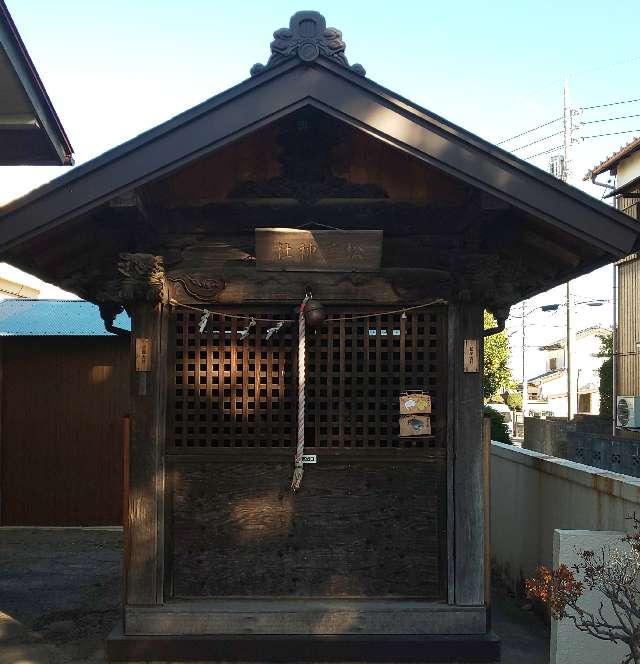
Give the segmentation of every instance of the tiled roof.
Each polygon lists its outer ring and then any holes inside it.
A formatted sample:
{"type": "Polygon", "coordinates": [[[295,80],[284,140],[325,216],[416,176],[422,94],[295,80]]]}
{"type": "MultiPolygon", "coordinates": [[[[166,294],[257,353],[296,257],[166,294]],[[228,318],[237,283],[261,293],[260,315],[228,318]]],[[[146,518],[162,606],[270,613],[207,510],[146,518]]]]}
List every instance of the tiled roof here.
{"type": "MultiPolygon", "coordinates": [[[[98,306],[83,300],[7,299],[0,302],[0,336],[115,336],[105,329],[98,306]]],[[[115,319],[114,326],[130,330],[130,318],[123,312],[115,319]]]]}
{"type": "Polygon", "coordinates": [[[632,139],[618,150],[592,169],[588,171],[582,180],[590,180],[592,177],[609,170],[622,160],[640,148],[640,136],[632,139]]]}
{"type": "Polygon", "coordinates": [[[563,368],[547,371],[537,376],[527,379],[527,383],[530,384],[536,381],[543,382],[553,377],[562,375],[566,370],[563,368]]]}
{"type": "MultiPolygon", "coordinates": [[[[596,325],[577,331],[575,334],[576,339],[582,339],[594,335],[606,335],[612,331],[610,329],[596,325]]],[[[566,337],[565,337],[552,343],[539,347],[540,350],[557,350],[564,347],[566,344],[566,337]]]]}

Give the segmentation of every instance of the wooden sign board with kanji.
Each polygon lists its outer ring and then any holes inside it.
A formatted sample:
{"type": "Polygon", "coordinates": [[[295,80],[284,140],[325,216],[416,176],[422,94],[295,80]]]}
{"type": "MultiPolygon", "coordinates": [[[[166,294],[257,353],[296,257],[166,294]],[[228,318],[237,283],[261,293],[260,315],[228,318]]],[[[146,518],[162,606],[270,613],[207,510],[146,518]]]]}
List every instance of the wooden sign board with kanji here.
{"type": "Polygon", "coordinates": [[[464,344],[464,373],[478,373],[480,369],[479,364],[478,339],[465,339],[464,344]]]}
{"type": "Polygon", "coordinates": [[[151,371],[151,340],[147,338],[136,338],[135,348],[136,352],[135,358],[136,362],[136,372],[147,372],[151,371]]]}
{"type": "Polygon", "coordinates": [[[375,272],[380,269],[382,250],[382,230],[360,230],[354,231],[332,230],[311,230],[280,228],[257,228],[255,232],[256,264],[258,270],[271,271],[311,271],[334,272],[375,272]]]}

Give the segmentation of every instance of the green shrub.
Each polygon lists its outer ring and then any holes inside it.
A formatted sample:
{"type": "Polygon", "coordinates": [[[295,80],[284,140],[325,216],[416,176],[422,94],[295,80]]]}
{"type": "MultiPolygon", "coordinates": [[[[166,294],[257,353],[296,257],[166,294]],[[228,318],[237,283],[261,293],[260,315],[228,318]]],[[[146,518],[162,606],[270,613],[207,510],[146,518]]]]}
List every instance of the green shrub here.
{"type": "Polygon", "coordinates": [[[511,443],[507,426],[503,419],[502,414],[489,406],[484,406],[484,415],[490,417],[491,421],[491,440],[509,444],[511,443]]]}

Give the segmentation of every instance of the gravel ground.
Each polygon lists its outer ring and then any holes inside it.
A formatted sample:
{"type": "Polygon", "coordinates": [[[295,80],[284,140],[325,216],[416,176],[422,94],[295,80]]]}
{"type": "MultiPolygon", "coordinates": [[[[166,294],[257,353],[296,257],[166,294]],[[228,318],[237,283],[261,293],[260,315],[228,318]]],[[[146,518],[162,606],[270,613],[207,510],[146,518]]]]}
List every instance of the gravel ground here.
{"type": "MultiPolygon", "coordinates": [[[[119,530],[69,529],[0,529],[0,664],[75,664],[104,661],[103,641],[120,617],[122,534],[119,530]]],[[[536,616],[521,609],[515,601],[498,593],[493,600],[493,629],[503,640],[503,664],[548,664],[548,636],[546,628],[536,616]]]]}
{"type": "Polygon", "coordinates": [[[65,664],[104,661],[103,640],[118,620],[120,612],[122,549],[122,532],[117,530],[63,529],[50,530],[36,529],[0,529],[0,664],[17,664],[21,662],[37,664],[65,664]]]}

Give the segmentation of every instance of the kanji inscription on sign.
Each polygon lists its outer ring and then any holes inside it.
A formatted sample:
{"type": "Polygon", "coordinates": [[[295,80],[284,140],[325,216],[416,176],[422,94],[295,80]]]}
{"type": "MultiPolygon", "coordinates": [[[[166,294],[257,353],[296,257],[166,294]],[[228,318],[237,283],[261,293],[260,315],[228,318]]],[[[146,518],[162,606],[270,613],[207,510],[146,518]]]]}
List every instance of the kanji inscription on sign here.
{"type": "Polygon", "coordinates": [[[361,230],[353,231],[331,230],[311,230],[280,228],[260,228],[255,231],[257,269],[268,271],[315,271],[338,272],[374,272],[380,269],[382,249],[382,230],[361,230]]]}
{"type": "Polygon", "coordinates": [[[151,371],[151,340],[147,338],[136,338],[136,342],[135,346],[136,352],[136,372],[146,372],[151,371]]]}
{"type": "Polygon", "coordinates": [[[479,373],[478,339],[476,339],[465,339],[464,344],[464,373],[479,373]]]}

